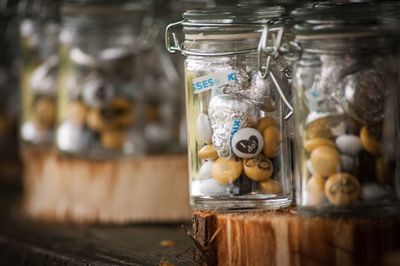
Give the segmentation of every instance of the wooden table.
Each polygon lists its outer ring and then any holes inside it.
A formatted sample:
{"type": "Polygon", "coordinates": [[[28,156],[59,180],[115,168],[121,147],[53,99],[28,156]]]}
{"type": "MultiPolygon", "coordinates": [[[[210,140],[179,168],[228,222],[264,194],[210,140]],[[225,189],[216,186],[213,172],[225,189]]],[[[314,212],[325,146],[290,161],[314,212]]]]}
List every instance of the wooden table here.
{"type": "Polygon", "coordinates": [[[100,226],[81,226],[39,223],[27,220],[18,213],[17,205],[20,195],[16,192],[0,190],[0,265],[39,265],[43,266],[50,265],[158,265],[162,262],[168,262],[175,265],[193,265],[192,254],[192,243],[179,224],[163,225],[100,226]],[[176,244],[170,247],[161,246],[162,240],[174,240],[176,244]]]}

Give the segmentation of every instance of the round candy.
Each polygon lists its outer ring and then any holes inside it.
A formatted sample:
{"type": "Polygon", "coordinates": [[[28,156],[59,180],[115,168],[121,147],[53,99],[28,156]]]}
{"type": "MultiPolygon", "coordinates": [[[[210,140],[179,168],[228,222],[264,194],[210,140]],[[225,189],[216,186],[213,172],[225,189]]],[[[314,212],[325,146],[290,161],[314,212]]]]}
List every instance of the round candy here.
{"type": "Polygon", "coordinates": [[[105,123],[100,113],[100,110],[96,109],[93,109],[89,110],[86,118],[86,122],[89,128],[95,131],[101,131],[105,129],[105,123]]]}
{"type": "Polygon", "coordinates": [[[361,130],[360,135],[362,145],[366,151],[367,150],[370,154],[375,155],[379,155],[381,151],[381,147],[379,141],[377,141],[374,137],[369,134],[368,129],[365,125],[361,130]]]}
{"type": "Polygon", "coordinates": [[[197,179],[207,179],[212,178],[212,169],[213,163],[212,161],[208,161],[204,163],[203,164],[197,173],[197,179]]]}
{"type": "Polygon", "coordinates": [[[307,169],[311,175],[315,175],[316,173],[315,169],[314,168],[310,159],[308,161],[307,159],[306,165],[307,169]]]}
{"type": "Polygon", "coordinates": [[[55,99],[50,97],[41,97],[43,98],[39,98],[35,104],[34,111],[36,120],[41,127],[45,128],[49,128],[53,126],[55,122],[56,118],[56,108],[55,99]]]}
{"type": "Polygon", "coordinates": [[[211,144],[212,142],[212,131],[211,124],[209,118],[206,114],[202,113],[198,116],[197,121],[197,132],[199,139],[201,143],[211,144]]]}
{"type": "Polygon", "coordinates": [[[374,201],[381,200],[389,196],[391,192],[387,189],[376,183],[367,183],[362,186],[361,198],[365,200],[369,200],[374,201]]]}
{"type": "Polygon", "coordinates": [[[346,154],[351,156],[355,156],[356,155],[361,151],[362,147],[361,141],[359,137],[354,135],[341,135],[343,136],[339,136],[336,140],[336,145],[338,149],[341,153],[346,154]]]}
{"type": "Polygon", "coordinates": [[[87,131],[86,131],[80,126],[70,121],[66,121],[60,125],[57,131],[57,145],[59,148],[61,150],[69,152],[79,152],[83,151],[88,148],[90,140],[90,136],[87,131]]]}
{"type": "Polygon", "coordinates": [[[91,107],[100,108],[98,107],[103,107],[109,103],[114,96],[115,92],[113,86],[105,80],[99,77],[95,77],[88,80],[83,89],[83,99],[86,104],[91,107]]]}
{"type": "Polygon", "coordinates": [[[336,147],[334,142],[328,139],[322,138],[316,138],[309,140],[305,143],[304,147],[306,151],[310,153],[316,148],[322,146],[328,146],[334,148],[336,147]]]}
{"type": "Polygon", "coordinates": [[[275,119],[271,117],[266,116],[258,120],[256,127],[257,130],[262,133],[266,128],[270,127],[274,127],[278,128],[278,124],[276,120],[275,119]]]}
{"type": "Polygon", "coordinates": [[[310,178],[307,183],[306,189],[306,193],[307,193],[305,201],[305,205],[318,206],[322,204],[325,198],[325,178],[322,176],[317,174],[310,178]]]}
{"type": "Polygon", "coordinates": [[[279,132],[277,128],[273,127],[269,127],[264,130],[263,135],[264,143],[263,152],[267,157],[272,158],[276,156],[279,150],[279,143],[280,145],[279,136],[279,132]]]}
{"type": "Polygon", "coordinates": [[[273,172],[273,166],[271,161],[265,156],[261,154],[257,156],[258,157],[243,160],[243,166],[244,172],[248,178],[258,182],[262,182],[266,181],[272,176],[273,172]]]}
{"type": "Polygon", "coordinates": [[[219,184],[216,180],[212,179],[208,179],[206,180],[201,180],[199,184],[199,187],[197,188],[201,194],[206,195],[227,195],[228,193],[226,192],[227,188],[226,186],[219,184]]]}
{"type": "Polygon", "coordinates": [[[102,116],[109,126],[115,128],[126,128],[130,126],[134,123],[133,104],[129,99],[122,97],[115,97],[111,102],[109,106],[101,111],[102,116]]]}
{"type": "Polygon", "coordinates": [[[344,132],[343,131],[338,129],[338,127],[342,127],[343,122],[343,118],[340,116],[324,116],[320,118],[318,118],[309,123],[306,130],[306,135],[308,139],[319,138],[324,138],[328,139],[334,136],[336,131],[340,132],[344,132]]]}
{"type": "Polygon", "coordinates": [[[316,172],[317,173],[325,177],[329,176],[335,173],[340,171],[340,156],[338,152],[334,148],[327,146],[321,146],[317,148],[311,153],[311,159],[312,165],[316,172]]]}
{"type": "Polygon", "coordinates": [[[264,193],[269,194],[278,195],[283,193],[283,188],[281,184],[277,181],[273,179],[270,179],[270,180],[260,183],[260,188],[264,193]]]}
{"type": "Polygon", "coordinates": [[[87,108],[83,103],[79,101],[74,101],[76,102],[71,103],[69,107],[69,113],[68,118],[69,120],[77,125],[82,125],[84,124],[86,120],[87,108]]]}
{"type": "Polygon", "coordinates": [[[205,145],[198,151],[198,155],[200,159],[209,160],[214,160],[218,158],[218,155],[216,149],[211,145],[205,145]]]}
{"type": "Polygon", "coordinates": [[[263,148],[264,142],[261,133],[255,129],[251,128],[242,128],[237,131],[233,136],[232,141],[232,149],[235,155],[241,158],[252,158],[256,156],[260,153],[263,148]]]}
{"type": "Polygon", "coordinates": [[[325,193],[329,201],[334,205],[343,207],[355,203],[360,195],[361,191],[361,187],[359,181],[353,176],[349,174],[345,173],[338,173],[330,176],[326,182],[325,187],[325,193]]]}
{"type": "Polygon", "coordinates": [[[104,148],[109,149],[121,149],[126,139],[126,133],[125,131],[117,130],[107,130],[107,131],[101,133],[101,143],[104,148]]]}
{"type": "Polygon", "coordinates": [[[237,179],[238,179],[242,172],[242,164],[241,160],[219,158],[213,163],[212,172],[212,176],[219,184],[224,185],[230,184],[232,183],[237,179]]]}
{"type": "Polygon", "coordinates": [[[21,136],[23,140],[31,142],[35,144],[48,144],[52,143],[53,131],[42,127],[37,123],[33,121],[29,121],[22,124],[21,129],[21,136]]]}

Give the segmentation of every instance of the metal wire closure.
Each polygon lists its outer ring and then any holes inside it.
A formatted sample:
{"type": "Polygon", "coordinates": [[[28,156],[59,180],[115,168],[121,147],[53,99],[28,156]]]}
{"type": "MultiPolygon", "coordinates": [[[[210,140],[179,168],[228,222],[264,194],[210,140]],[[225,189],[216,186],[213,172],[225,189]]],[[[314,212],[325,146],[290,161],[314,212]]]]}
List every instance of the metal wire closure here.
{"type": "Polygon", "coordinates": [[[271,64],[271,61],[277,59],[279,55],[288,51],[289,49],[288,47],[281,44],[284,31],[284,27],[270,28],[266,25],[265,25],[259,42],[257,60],[259,73],[260,77],[264,79],[269,76],[273,82],[282,100],[287,107],[291,111],[283,118],[286,120],[290,118],[293,114],[294,109],[289,102],[283,92],[275,76],[270,68],[271,64]],[[270,34],[274,34],[275,38],[273,46],[268,46],[269,36],[270,34]],[[265,54],[266,57],[262,56],[265,54]]]}

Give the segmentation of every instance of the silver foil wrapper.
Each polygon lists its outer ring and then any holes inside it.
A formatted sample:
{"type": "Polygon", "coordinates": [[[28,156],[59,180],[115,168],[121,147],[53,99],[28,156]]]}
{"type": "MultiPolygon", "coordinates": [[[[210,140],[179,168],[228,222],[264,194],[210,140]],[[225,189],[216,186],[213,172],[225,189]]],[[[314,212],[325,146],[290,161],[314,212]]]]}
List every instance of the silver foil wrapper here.
{"type": "Polygon", "coordinates": [[[231,145],[231,139],[234,133],[241,128],[253,126],[256,123],[258,114],[254,104],[250,101],[244,98],[233,95],[217,95],[212,98],[209,105],[209,117],[213,131],[212,140],[213,144],[217,151],[219,156],[224,158],[228,158],[232,156],[231,145]]]}
{"type": "Polygon", "coordinates": [[[374,69],[360,70],[354,74],[348,75],[344,80],[344,84],[345,98],[351,115],[354,119],[367,124],[375,124],[379,123],[383,120],[385,100],[387,96],[387,87],[381,74],[374,69]]]}
{"type": "Polygon", "coordinates": [[[251,78],[249,86],[248,93],[247,97],[260,109],[267,112],[271,112],[275,111],[276,107],[276,91],[275,86],[272,81],[270,77],[264,78],[266,79],[261,78],[257,71],[251,71],[251,78]]]}
{"type": "Polygon", "coordinates": [[[235,70],[236,76],[235,76],[237,81],[227,85],[221,86],[222,92],[222,93],[227,94],[233,94],[233,95],[237,94],[241,95],[246,96],[248,95],[249,91],[248,92],[250,81],[250,77],[247,71],[243,68],[239,68],[236,72],[235,70]]]}

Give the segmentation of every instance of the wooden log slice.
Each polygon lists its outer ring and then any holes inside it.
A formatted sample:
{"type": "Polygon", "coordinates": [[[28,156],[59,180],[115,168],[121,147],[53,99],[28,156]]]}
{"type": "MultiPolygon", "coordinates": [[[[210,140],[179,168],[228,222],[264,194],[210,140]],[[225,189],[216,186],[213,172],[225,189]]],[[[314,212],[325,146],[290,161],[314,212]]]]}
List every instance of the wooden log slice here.
{"type": "Polygon", "coordinates": [[[189,220],[191,216],[188,191],[187,156],[183,155],[156,156],[104,161],[84,160],[61,157],[54,151],[39,149],[24,149],[22,153],[25,168],[23,176],[24,188],[23,209],[29,217],[54,221],[68,221],[80,223],[98,223],[157,222],[177,222],[189,220]]]}
{"type": "Polygon", "coordinates": [[[400,250],[400,218],[364,219],[335,219],[311,217],[301,217],[293,210],[280,211],[239,213],[217,213],[197,211],[193,213],[193,234],[198,247],[194,258],[206,265],[293,265],[297,266],[330,265],[340,266],[355,265],[393,265],[393,260],[400,259],[400,257],[396,251],[400,250]],[[204,250],[207,250],[206,257],[204,259],[204,250]]]}

